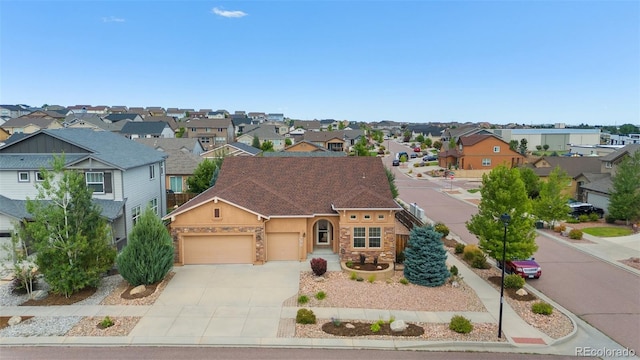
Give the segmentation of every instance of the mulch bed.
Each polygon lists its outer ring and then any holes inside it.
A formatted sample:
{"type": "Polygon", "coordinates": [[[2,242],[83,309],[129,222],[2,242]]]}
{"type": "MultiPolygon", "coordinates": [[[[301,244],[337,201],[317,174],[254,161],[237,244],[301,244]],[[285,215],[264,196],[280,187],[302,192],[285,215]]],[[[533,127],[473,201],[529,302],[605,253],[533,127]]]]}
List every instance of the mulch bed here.
{"type": "Polygon", "coordinates": [[[130,293],[131,290],[137,286],[128,286],[126,290],[121,294],[121,298],[128,300],[130,300],[142,298],[149,296],[155,293],[157,286],[163,281],[161,280],[162,281],[149,285],[145,285],[145,291],[132,295],[130,293]]]}
{"type": "MultiPolygon", "coordinates": [[[[9,326],[8,321],[9,323],[9,319],[11,319],[11,316],[0,316],[0,330],[5,328],[9,326]]],[[[33,317],[34,316],[21,316],[23,322],[33,317]]]]}
{"type": "Polygon", "coordinates": [[[455,247],[458,243],[457,241],[453,239],[449,239],[445,237],[443,237],[442,240],[443,244],[447,247],[451,248],[455,248],[455,247]]]}
{"type": "Polygon", "coordinates": [[[405,336],[403,337],[418,336],[424,334],[424,330],[422,327],[409,323],[407,329],[401,332],[395,332],[391,331],[390,324],[386,323],[381,324],[379,332],[372,332],[371,327],[372,323],[360,322],[348,322],[348,324],[354,325],[354,328],[347,328],[345,323],[341,323],[337,326],[332,322],[328,322],[322,325],[322,330],[327,333],[338,336],[356,337],[357,336],[405,336]]]}
{"type": "Polygon", "coordinates": [[[363,264],[355,263],[349,268],[356,270],[369,271],[378,271],[383,270],[389,268],[389,263],[380,263],[376,264],[368,263],[363,264]],[[380,269],[377,268],[380,267],[380,269]]]}
{"type": "MultiPolygon", "coordinates": [[[[520,301],[531,301],[539,299],[534,294],[528,293],[527,295],[523,296],[517,295],[516,292],[518,289],[505,288],[504,290],[505,294],[506,294],[512,299],[520,301]]],[[[501,277],[497,276],[490,276],[492,277],[488,277],[488,280],[499,288],[501,287],[501,277]]]]}
{"type": "Polygon", "coordinates": [[[93,295],[97,290],[96,288],[86,288],[75,293],[68,297],[63,296],[65,295],[59,294],[49,293],[47,297],[41,300],[30,299],[19,305],[21,306],[43,306],[66,305],[70,305],[76,303],[85,299],[93,295]]]}

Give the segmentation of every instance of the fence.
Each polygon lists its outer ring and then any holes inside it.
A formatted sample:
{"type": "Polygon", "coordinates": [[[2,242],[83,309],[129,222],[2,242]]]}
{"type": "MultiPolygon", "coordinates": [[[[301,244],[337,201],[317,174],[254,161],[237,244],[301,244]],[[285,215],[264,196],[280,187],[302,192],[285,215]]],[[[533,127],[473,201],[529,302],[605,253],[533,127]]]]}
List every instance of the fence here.
{"type": "MultiPolygon", "coordinates": [[[[395,216],[398,221],[409,230],[416,226],[424,226],[424,222],[410,212],[403,208],[403,210],[396,212],[395,216]]],[[[409,240],[409,235],[403,234],[396,234],[396,257],[403,252],[407,245],[409,240]]],[[[417,207],[414,203],[410,205],[417,207]]],[[[422,209],[419,210],[423,213],[422,209]]]]}
{"type": "Polygon", "coordinates": [[[166,194],[167,206],[167,210],[171,210],[176,207],[180,206],[193,198],[199,194],[191,193],[168,193],[166,194]]]}

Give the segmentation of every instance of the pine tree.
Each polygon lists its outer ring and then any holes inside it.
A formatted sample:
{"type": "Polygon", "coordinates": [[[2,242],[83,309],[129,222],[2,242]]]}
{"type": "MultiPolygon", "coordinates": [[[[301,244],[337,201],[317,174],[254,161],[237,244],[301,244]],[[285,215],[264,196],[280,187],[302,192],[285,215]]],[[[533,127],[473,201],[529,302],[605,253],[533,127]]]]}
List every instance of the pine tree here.
{"type": "Polygon", "coordinates": [[[118,269],[123,278],[133,286],[153,284],[163,279],[173,266],[174,254],[174,248],[172,239],[167,230],[158,216],[148,207],[135,224],[128,238],[128,242],[117,259],[118,269]]]}
{"type": "Polygon", "coordinates": [[[404,275],[406,279],[415,284],[425,286],[434,287],[443,285],[450,276],[446,263],[447,253],[441,240],[442,234],[435,231],[432,226],[425,226],[423,227],[414,227],[411,231],[409,241],[409,245],[405,250],[404,275]]]}

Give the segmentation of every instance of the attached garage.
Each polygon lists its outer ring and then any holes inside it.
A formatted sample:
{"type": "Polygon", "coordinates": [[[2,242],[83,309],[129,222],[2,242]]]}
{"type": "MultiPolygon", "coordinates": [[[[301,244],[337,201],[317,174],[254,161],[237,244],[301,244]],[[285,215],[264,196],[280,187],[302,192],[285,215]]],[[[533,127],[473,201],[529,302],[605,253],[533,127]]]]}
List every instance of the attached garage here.
{"type": "Polygon", "coordinates": [[[267,261],[272,261],[299,260],[299,233],[295,232],[289,233],[269,233],[267,236],[267,261]]]}
{"type": "Polygon", "coordinates": [[[253,236],[249,235],[209,235],[187,236],[183,237],[182,247],[184,264],[234,264],[253,263],[254,252],[253,236]]]}

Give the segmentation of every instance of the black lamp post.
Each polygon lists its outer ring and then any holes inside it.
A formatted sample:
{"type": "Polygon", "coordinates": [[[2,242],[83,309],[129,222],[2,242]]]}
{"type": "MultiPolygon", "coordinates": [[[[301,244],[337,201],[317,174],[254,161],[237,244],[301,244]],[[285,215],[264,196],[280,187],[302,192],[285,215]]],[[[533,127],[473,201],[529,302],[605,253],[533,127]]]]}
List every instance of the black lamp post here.
{"type": "Polygon", "coordinates": [[[506,261],[506,243],[507,227],[511,219],[510,214],[505,213],[500,216],[500,220],[501,220],[504,226],[503,247],[502,262],[501,266],[502,270],[501,281],[500,306],[499,313],[499,319],[498,338],[501,338],[502,334],[502,316],[503,312],[504,292],[504,284],[506,261]]]}

